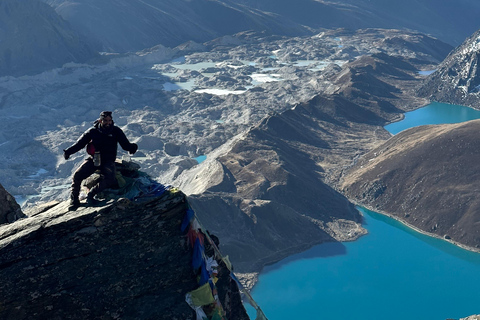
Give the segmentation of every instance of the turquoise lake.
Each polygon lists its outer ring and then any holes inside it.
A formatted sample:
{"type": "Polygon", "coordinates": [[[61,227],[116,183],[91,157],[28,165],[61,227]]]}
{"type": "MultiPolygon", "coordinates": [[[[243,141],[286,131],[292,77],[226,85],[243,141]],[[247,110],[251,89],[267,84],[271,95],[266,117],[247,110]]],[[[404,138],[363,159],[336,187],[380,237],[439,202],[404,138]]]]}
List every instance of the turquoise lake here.
{"type": "MultiPolygon", "coordinates": [[[[456,319],[480,313],[480,254],[464,250],[445,241],[418,233],[395,220],[359,207],[365,219],[364,227],[370,232],[355,242],[321,244],[263,269],[256,284],[251,293],[269,320],[292,319],[311,319],[334,320],[343,319],[370,320],[384,319],[395,320],[433,320],[456,319]]],[[[480,112],[461,106],[434,103],[406,114],[404,119],[394,128],[385,128],[394,134],[410,127],[426,124],[453,123],[480,118],[480,112]]],[[[255,310],[246,304],[250,318],[255,320],[255,310]]]]}
{"type": "Polygon", "coordinates": [[[384,128],[394,135],[406,129],[417,126],[431,124],[437,124],[456,123],[463,122],[480,118],[480,111],[468,107],[435,102],[414,111],[405,113],[405,118],[401,121],[390,124],[384,128]]]}

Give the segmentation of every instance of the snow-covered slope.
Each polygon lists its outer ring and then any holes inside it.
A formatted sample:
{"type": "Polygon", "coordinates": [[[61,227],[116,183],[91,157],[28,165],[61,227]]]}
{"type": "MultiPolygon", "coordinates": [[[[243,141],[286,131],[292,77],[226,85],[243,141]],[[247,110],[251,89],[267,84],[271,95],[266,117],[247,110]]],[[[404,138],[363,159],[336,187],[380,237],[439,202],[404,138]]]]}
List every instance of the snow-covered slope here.
{"type": "Polygon", "coordinates": [[[479,63],[480,53],[480,29],[466,40],[463,44],[458,47],[441,63],[436,71],[428,77],[423,85],[419,90],[419,94],[434,100],[456,104],[467,105],[475,108],[479,108],[480,96],[480,67],[479,63]]]}

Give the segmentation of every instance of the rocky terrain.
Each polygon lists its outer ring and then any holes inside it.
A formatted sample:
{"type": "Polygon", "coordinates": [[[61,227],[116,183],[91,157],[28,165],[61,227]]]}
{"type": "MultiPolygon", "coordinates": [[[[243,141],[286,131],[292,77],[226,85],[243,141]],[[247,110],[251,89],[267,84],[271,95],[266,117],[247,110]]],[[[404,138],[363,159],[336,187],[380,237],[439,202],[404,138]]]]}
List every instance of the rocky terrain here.
{"type": "Polygon", "coordinates": [[[15,200],[13,196],[7,192],[0,183],[0,224],[10,223],[15,221],[25,216],[22,211],[21,208],[15,200]]]}
{"type": "Polygon", "coordinates": [[[383,125],[400,117],[402,112],[426,104],[428,100],[416,99],[411,90],[424,78],[418,71],[433,69],[452,47],[428,36],[391,30],[368,29],[355,32],[340,30],[324,32],[311,37],[270,37],[262,33],[247,32],[201,44],[192,43],[172,49],[159,46],[140,53],[110,57],[109,63],[95,66],[73,64],[31,77],[0,79],[1,117],[6,120],[0,135],[0,159],[3,163],[0,179],[7,190],[15,195],[34,196],[27,204],[66,198],[71,172],[86,155],[79,153],[65,162],[61,150],[73,143],[104,108],[114,110],[114,120],[139,147],[139,152],[133,159],[141,164],[143,170],[163,183],[179,185],[201,209],[198,214],[232,251],[228,253],[241,271],[258,271],[264,263],[276,261],[295,251],[328,240],[353,240],[364,232],[359,225],[359,217],[345,199],[334,190],[340,173],[357,157],[390,137],[383,125]],[[223,237],[227,229],[219,221],[230,222],[230,217],[220,217],[215,213],[220,205],[242,222],[238,230],[223,237]],[[284,251],[276,251],[292,238],[281,234],[301,230],[309,230],[294,243],[289,243],[284,251]],[[289,213],[301,220],[290,231],[291,219],[289,213]],[[304,195],[297,194],[305,183],[311,190],[304,195]],[[206,156],[207,160],[199,164],[195,157],[206,156]],[[247,250],[257,250],[255,255],[244,256],[247,250]],[[322,201],[306,200],[311,196],[322,201]],[[194,180],[200,172],[203,179],[194,180]],[[284,217],[275,221],[276,214],[284,217]]]}
{"type": "Polygon", "coordinates": [[[434,73],[426,79],[425,83],[418,89],[418,95],[429,97],[434,100],[469,106],[478,109],[480,101],[480,94],[479,90],[480,86],[479,58],[480,46],[479,48],[480,35],[480,31],[477,31],[453,51],[448,56],[438,67],[434,73]]]}
{"type": "MultiPolygon", "coordinates": [[[[68,211],[68,202],[52,202],[28,211],[28,216],[13,223],[0,226],[0,278],[2,282],[1,293],[0,318],[7,319],[196,319],[195,312],[186,301],[186,294],[198,288],[197,275],[192,265],[193,250],[181,227],[188,205],[183,193],[172,190],[143,202],[131,201],[125,198],[113,200],[101,207],[81,207],[74,212],[68,211]]],[[[245,320],[249,319],[243,306],[237,285],[230,276],[230,271],[220,257],[216,257],[219,264],[216,286],[217,294],[228,319],[245,320]]],[[[205,239],[205,254],[209,257],[216,256],[213,247],[205,239]]],[[[206,314],[209,308],[204,307],[206,314]]]]}
{"type": "Polygon", "coordinates": [[[49,6],[37,0],[18,1],[14,0],[3,0],[0,4],[0,78],[7,75],[14,76],[30,75],[59,67],[68,62],[74,62],[81,63],[98,59],[98,53],[90,42],[79,36],[77,32],[49,6]]]}
{"type": "Polygon", "coordinates": [[[384,212],[421,230],[480,251],[480,205],[477,194],[480,187],[478,175],[480,171],[478,161],[480,146],[477,137],[480,126],[480,120],[475,120],[464,123],[447,125],[422,126],[403,131],[395,136],[379,147],[371,151],[359,160],[343,177],[342,190],[350,198],[379,212],[384,212]]]}

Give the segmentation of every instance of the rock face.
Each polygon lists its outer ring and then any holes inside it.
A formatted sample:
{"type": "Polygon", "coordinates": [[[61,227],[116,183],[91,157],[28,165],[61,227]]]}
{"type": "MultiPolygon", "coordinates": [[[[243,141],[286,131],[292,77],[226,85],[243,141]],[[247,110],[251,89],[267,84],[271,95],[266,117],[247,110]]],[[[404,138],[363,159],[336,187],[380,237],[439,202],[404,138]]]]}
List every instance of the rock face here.
{"type": "MultiPolygon", "coordinates": [[[[52,203],[29,213],[28,218],[0,227],[0,279],[2,283],[0,305],[0,318],[7,319],[195,319],[195,313],[185,301],[185,294],[198,288],[197,279],[192,266],[192,249],[180,227],[188,205],[182,192],[168,191],[161,196],[153,198],[146,202],[138,203],[123,199],[108,203],[102,207],[82,207],[72,212],[67,211],[68,202],[52,203]]],[[[229,271],[220,259],[219,278],[217,283],[218,295],[229,319],[248,320],[247,316],[240,299],[238,289],[229,276],[229,271]]],[[[212,250],[206,242],[205,253],[212,256],[212,250]]]]}
{"type": "Polygon", "coordinates": [[[427,78],[425,82],[418,90],[419,95],[431,98],[432,100],[464,105],[470,106],[477,109],[480,101],[480,67],[479,63],[480,53],[480,30],[465,40],[462,44],[449,54],[447,58],[439,65],[437,70],[432,75],[427,78]]]}
{"type": "Polygon", "coordinates": [[[68,62],[85,62],[97,57],[97,52],[71,28],[69,24],[64,20],[49,6],[37,0],[16,1],[12,0],[5,0],[0,3],[0,39],[0,76],[10,75],[15,76],[38,73],[42,71],[61,66],[68,62]]]}
{"type": "Polygon", "coordinates": [[[427,232],[478,250],[480,246],[480,203],[477,192],[480,188],[480,165],[478,161],[480,154],[480,143],[478,139],[479,119],[465,123],[445,125],[423,126],[406,130],[396,135],[381,146],[368,153],[351,168],[344,177],[342,189],[347,196],[378,211],[387,213],[416,227],[427,232]]]}
{"type": "Polygon", "coordinates": [[[6,223],[10,223],[15,221],[25,216],[22,211],[20,207],[13,197],[7,192],[0,183],[0,225],[6,223]]]}

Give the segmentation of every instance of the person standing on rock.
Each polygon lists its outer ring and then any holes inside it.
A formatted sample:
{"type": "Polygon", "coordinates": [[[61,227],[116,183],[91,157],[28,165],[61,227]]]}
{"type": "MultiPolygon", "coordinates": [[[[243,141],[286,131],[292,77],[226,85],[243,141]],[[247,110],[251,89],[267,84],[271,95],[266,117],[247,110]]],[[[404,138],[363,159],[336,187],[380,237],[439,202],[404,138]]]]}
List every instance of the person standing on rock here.
{"type": "Polygon", "coordinates": [[[117,142],[125,150],[132,154],[136,153],[138,146],[134,143],[130,143],[123,131],[118,127],[114,125],[111,111],[103,111],[94,123],[93,127],[84,132],[82,136],[74,144],[63,151],[64,159],[68,160],[71,155],[86,147],[89,156],[75,172],[73,175],[71,189],[69,210],[75,210],[80,205],[79,196],[82,181],[92,175],[95,171],[99,170],[103,177],[95,186],[91,188],[87,196],[87,204],[91,205],[95,205],[97,201],[94,196],[105,189],[116,185],[116,172],[115,163],[117,152],[117,142]]]}

